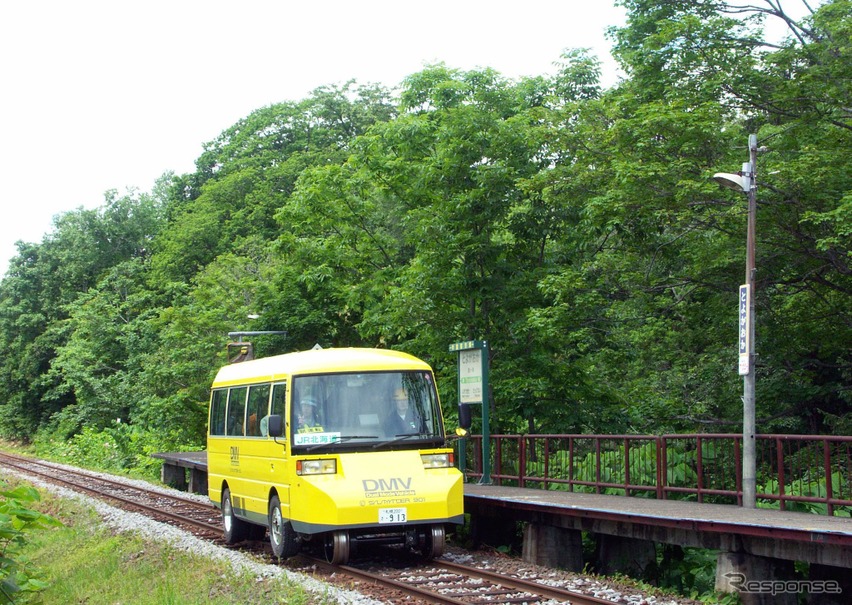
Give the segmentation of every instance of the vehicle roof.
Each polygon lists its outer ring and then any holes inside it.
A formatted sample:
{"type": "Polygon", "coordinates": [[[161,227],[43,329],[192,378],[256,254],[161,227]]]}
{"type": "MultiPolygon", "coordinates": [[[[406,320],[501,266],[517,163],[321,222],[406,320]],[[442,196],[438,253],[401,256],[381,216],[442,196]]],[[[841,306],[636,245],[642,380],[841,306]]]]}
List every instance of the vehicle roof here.
{"type": "Polygon", "coordinates": [[[364,348],[329,348],[290,353],[231,364],[221,368],[213,382],[213,387],[229,386],[235,384],[254,382],[265,382],[281,380],[291,375],[305,374],[392,370],[432,370],[427,363],[409,354],[392,350],[364,348]]]}

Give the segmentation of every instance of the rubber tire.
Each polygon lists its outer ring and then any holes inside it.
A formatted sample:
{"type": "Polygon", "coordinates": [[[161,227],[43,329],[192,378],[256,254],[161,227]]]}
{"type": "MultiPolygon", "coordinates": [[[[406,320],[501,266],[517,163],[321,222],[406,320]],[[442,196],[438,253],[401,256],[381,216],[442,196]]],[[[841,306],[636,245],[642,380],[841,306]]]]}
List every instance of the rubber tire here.
{"type": "Polygon", "coordinates": [[[327,534],[324,538],[324,555],[327,562],[333,565],[344,565],[348,563],[350,556],[350,543],[348,531],[340,530],[327,534]]]}
{"type": "Polygon", "coordinates": [[[439,524],[433,524],[425,533],[423,546],[421,553],[424,559],[428,561],[441,556],[444,551],[446,538],[445,537],[445,529],[443,525],[439,524]]]}
{"type": "Polygon", "coordinates": [[[300,541],[290,522],[284,519],[281,508],[280,499],[276,494],[269,501],[268,524],[270,543],[274,555],[278,558],[288,558],[297,554],[300,548],[300,541]]]}
{"type": "Polygon", "coordinates": [[[222,492],[221,501],[221,507],[224,531],[224,541],[229,545],[236,544],[245,540],[250,532],[250,524],[235,516],[231,501],[229,488],[225,488],[222,492]]]}

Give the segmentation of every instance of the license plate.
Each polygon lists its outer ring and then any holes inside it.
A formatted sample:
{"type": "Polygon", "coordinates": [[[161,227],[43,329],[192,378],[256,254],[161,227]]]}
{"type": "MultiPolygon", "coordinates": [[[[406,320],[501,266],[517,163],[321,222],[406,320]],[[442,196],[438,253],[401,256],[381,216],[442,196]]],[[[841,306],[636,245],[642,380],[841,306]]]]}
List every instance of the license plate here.
{"type": "Polygon", "coordinates": [[[379,509],[379,518],[378,520],[379,524],[384,524],[403,523],[407,521],[407,508],[385,508],[383,509],[379,509]]]}

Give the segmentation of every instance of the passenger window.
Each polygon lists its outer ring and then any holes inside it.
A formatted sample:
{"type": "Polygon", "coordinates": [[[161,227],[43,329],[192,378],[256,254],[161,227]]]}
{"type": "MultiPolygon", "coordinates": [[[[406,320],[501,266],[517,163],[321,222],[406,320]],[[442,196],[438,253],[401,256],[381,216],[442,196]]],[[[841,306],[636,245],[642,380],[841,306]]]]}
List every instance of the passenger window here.
{"type": "MultiPolygon", "coordinates": [[[[272,386],[271,404],[270,415],[279,415],[284,419],[286,394],[286,383],[279,383],[272,386]]],[[[268,427],[267,429],[268,415],[262,418],[260,425],[260,431],[263,436],[268,436],[268,427]]]]}
{"type": "Polygon", "coordinates": [[[226,408],[228,389],[219,389],[213,391],[211,398],[211,406],[209,424],[211,435],[225,435],[225,430],[226,408]]]}
{"type": "Polygon", "coordinates": [[[246,436],[261,436],[260,424],[260,420],[267,415],[269,404],[270,385],[255,385],[250,387],[249,391],[246,416],[246,436]]]}
{"type": "Polygon", "coordinates": [[[285,410],[286,388],[286,383],[281,383],[273,385],[271,414],[284,416],[285,410]]]}
{"type": "Polygon", "coordinates": [[[226,430],[228,435],[233,436],[240,436],[244,435],[244,424],[245,416],[246,398],[248,387],[239,387],[230,389],[228,401],[227,422],[226,430]]]}

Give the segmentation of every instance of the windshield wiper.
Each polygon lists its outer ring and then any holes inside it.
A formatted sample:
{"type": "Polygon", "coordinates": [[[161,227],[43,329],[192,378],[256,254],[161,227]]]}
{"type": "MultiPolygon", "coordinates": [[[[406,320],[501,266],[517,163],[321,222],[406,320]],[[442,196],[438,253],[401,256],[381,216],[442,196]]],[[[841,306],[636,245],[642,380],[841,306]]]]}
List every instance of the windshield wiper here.
{"type": "Polygon", "coordinates": [[[305,449],[305,451],[309,452],[322,447],[331,446],[348,441],[355,439],[377,439],[379,436],[371,435],[346,435],[339,437],[333,441],[328,443],[324,443],[316,444],[305,449]]]}
{"type": "Polygon", "coordinates": [[[430,436],[424,433],[411,433],[409,434],[401,434],[395,435],[395,438],[390,441],[381,442],[374,445],[372,449],[377,449],[381,447],[390,446],[399,442],[407,440],[414,437],[427,438],[430,436]]]}

